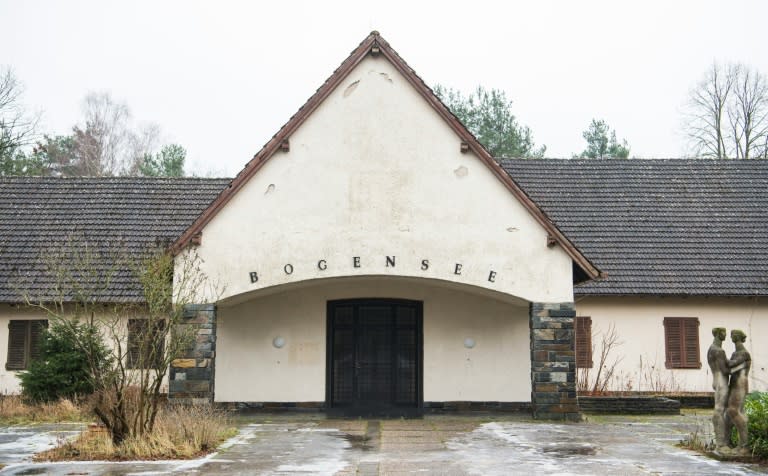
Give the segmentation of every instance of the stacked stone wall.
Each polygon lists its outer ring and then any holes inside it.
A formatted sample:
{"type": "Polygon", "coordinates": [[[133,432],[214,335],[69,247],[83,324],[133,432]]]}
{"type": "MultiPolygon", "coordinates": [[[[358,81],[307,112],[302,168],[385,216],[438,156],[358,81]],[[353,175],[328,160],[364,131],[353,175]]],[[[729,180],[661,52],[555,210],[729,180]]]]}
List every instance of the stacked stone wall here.
{"type": "Polygon", "coordinates": [[[574,327],[575,309],[573,303],[530,303],[531,385],[532,391],[531,400],[534,417],[538,419],[548,419],[578,421],[581,417],[576,394],[575,354],[574,347],[575,340],[574,327]]]}
{"type": "Polygon", "coordinates": [[[192,332],[193,340],[182,356],[172,361],[169,376],[169,398],[177,401],[194,402],[212,402],[214,398],[214,388],[216,341],[216,307],[212,304],[185,305],[182,321],[179,325],[179,332],[192,332]]]}

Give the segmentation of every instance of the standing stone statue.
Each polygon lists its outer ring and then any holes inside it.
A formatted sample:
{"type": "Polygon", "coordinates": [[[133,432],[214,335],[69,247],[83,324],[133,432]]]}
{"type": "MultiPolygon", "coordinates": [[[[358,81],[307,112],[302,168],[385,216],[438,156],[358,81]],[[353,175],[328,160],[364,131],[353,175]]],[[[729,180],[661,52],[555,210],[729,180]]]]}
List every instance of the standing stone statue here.
{"type": "Polygon", "coordinates": [[[715,444],[717,449],[720,450],[727,448],[729,436],[727,430],[731,427],[727,423],[726,408],[729,398],[729,377],[730,373],[729,362],[722,344],[727,335],[725,327],[716,327],[711,330],[714,339],[707,353],[707,359],[713,378],[714,402],[714,410],[712,419],[715,435],[715,444]]]}
{"type": "Polygon", "coordinates": [[[731,338],[735,345],[735,350],[729,362],[730,370],[730,379],[727,408],[726,413],[727,417],[736,428],[739,436],[739,443],[738,447],[741,454],[749,454],[748,445],[747,417],[744,411],[744,404],[746,396],[748,393],[748,374],[751,367],[751,357],[744,345],[747,336],[742,330],[731,330],[731,338]]]}

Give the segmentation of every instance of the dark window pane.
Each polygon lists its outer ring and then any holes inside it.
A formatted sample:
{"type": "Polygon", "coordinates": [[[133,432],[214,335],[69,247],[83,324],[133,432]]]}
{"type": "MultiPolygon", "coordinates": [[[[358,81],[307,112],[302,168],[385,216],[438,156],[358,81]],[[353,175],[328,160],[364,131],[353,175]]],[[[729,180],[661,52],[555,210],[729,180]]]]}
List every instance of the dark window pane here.
{"type": "Polygon", "coordinates": [[[416,310],[414,307],[398,306],[396,316],[396,325],[399,327],[412,327],[416,325],[416,310]]]}
{"type": "Polygon", "coordinates": [[[334,313],[334,326],[352,326],[354,323],[354,318],[353,307],[349,306],[340,306],[335,308],[334,313]]]}
{"type": "Polygon", "coordinates": [[[390,306],[360,306],[359,311],[359,317],[360,325],[365,326],[387,326],[391,325],[392,319],[392,311],[390,306]]]}
{"type": "Polygon", "coordinates": [[[129,319],[128,328],[127,368],[135,369],[143,368],[146,369],[154,368],[156,369],[163,365],[164,357],[164,353],[165,321],[161,320],[137,319],[129,319]]]}

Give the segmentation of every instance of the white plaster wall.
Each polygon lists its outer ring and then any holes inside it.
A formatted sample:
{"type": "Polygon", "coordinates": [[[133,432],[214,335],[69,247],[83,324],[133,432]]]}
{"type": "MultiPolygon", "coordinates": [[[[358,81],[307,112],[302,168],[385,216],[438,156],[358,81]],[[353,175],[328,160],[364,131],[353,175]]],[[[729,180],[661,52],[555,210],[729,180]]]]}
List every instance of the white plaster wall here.
{"type": "Polygon", "coordinates": [[[483,287],[538,302],[572,301],[571,260],[560,247],[547,248],[545,231],[474,154],[460,152],[460,139],[385,58],[366,58],[290,138],[290,152],[277,152],[203,230],[202,246],[197,247],[208,276],[227,286],[223,298],[281,284],[328,277],[368,275],[397,275],[440,279],[483,287]],[[396,267],[386,267],[386,256],[396,256],[396,267]],[[256,271],[259,282],[252,283],[248,275],[256,271]],[[319,259],[327,262],[327,270],[318,269],[319,259]],[[290,276],[283,270],[288,263],[294,268],[290,276]],[[360,257],[360,268],[353,267],[354,256],[360,257]],[[421,269],[423,259],[429,260],[429,270],[421,269]],[[495,282],[488,281],[491,271],[495,272],[495,282]],[[461,273],[456,275],[456,263],[461,264],[461,273]]]}
{"type": "Polygon", "coordinates": [[[326,304],[328,300],[373,297],[422,300],[424,316],[424,401],[530,401],[530,364],[528,310],[527,305],[510,303],[435,285],[426,281],[403,280],[395,278],[363,278],[358,280],[326,281],[285,293],[279,293],[231,306],[219,306],[217,319],[216,401],[324,401],[326,378],[326,304]],[[273,347],[272,340],[277,336],[285,337],[286,345],[280,349],[273,347]],[[466,350],[463,341],[468,337],[475,339],[476,347],[466,350]]]}
{"type": "MultiPolygon", "coordinates": [[[[768,300],[756,298],[695,298],[588,297],[576,300],[576,308],[578,316],[591,316],[593,329],[593,344],[597,345],[595,354],[600,351],[600,338],[597,334],[606,330],[612,322],[622,342],[612,356],[622,356],[616,377],[610,387],[614,390],[630,390],[651,391],[663,387],[671,391],[686,391],[703,392],[712,390],[711,374],[706,359],[706,353],[712,342],[711,328],[716,327],[727,327],[729,339],[722,345],[729,357],[734,349],[730,336],[731,329],[742,329],[747,335],[746,347],[750,352],[753,361],[750,377],[750,389],[768,391],[768,347],[764,344],[768,338],[768,300]],[[665,369],[664,317],[698,317],[700,323],[699,334],[702,369],[665,369]]],[[[593,360],[597,367],[598,356],[594,355],[593,360]]]]}
{"type": "MultiPolygon", "coordinates": [[[[2,364],[0,368],[0,394],[17,394],[21,392],[20,382],[17,376],[19,371],[10,371],[5,368],[8,353],[9,333],[8,325],[11,320],[35,320],[46,319],[50,322],[50,318],[43,310],[24,306],[0,304],[0,360],[2,364]]],[[[122,319],[116,335],[122,339],[125,347],[127,340],[127,323],[129,318],[142,318],[138,314],[134,316],[126,314],[122,319]]],[[[100,315],[95,316],[96,321],[113,322],[113,316],[108,314],[100,315]]],[[[114,341],[109,338],[110,333],[104,332],[105,342],[108,346],[114,345],[114,341]]],[[[167,373],[163,380],[162,392],[167,393],[167,373]]],[[[129,370],[129,378],[139,378],[139,372],[129,370]]]]}
{"type": "Polygon", "coordinates": [[[46,314],[41,311],[28,308],[2,304],[0,307],[0,358],[4,364],[0,368],[0,392],[3,394],[18,394],[21,390],[19,380],[16,375],[19,371],[12,371],[6,370],[5,365],[7,361],[9,338],[9,324],[10,320],[30,320],[47,319],[46,314]]]}

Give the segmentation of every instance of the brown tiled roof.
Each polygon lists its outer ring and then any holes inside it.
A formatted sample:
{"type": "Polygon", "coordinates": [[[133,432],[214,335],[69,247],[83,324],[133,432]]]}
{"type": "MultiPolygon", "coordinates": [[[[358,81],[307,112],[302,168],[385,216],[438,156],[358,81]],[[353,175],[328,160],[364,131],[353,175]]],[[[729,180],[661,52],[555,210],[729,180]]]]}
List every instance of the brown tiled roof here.
{"type": "Polygon", "coordinates": [[[768,295],[768,160],[590,160],[502,160],[502,166],[586,256],[608,275],[607,279],[591,281],[575,287],[576,295],[716,295],[735,296],[768,295]]]}
{"type": "MultiPolygon", "coordinates": [[[[176,239],[229,183],[231,179],[105,178],[44,178],[2,177],[0,181],[0,302],[17,302],[21,300],[20,292],[36,299],[49,299],[57,281],[53,273],[44,269],[51,256],[69,245],[78,246],[84,242],[89,244],[87,259],[93,259],[95,276],[109,276],[116,260],[144,252],[155,244],[167,244],[176,239]]],[[[104,301],[132,302],[142,299],[141,290],[132,272],[125,270],[115,275],[107,290],[95,285],[103,294],[97,297],[104,301]]],[[[69,258],[69,272],[76,272],[85,252],[79,249],[77,255],[69,258]]]]}

